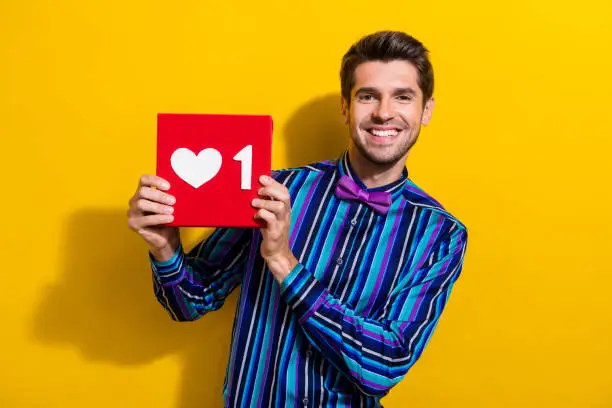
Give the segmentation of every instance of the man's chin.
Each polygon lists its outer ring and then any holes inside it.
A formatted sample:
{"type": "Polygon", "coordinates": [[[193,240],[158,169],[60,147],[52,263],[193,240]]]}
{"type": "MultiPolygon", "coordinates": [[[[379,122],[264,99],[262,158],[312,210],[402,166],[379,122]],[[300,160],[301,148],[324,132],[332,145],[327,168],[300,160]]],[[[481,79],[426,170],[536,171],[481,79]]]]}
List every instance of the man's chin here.
{"type": "Polygon", "coordinates": [[[383,158],[375,157],[367,157],[368,161],[375,165],[382,167],[389,167],[394,165],[398,163],[401,159],[401,157],[381,157],[383,158]]]}
{"type": "Polygon", "coordinates": [[[377,166],[385,167],[392,166],[396,164],[400,161],[404,161],[405,153],[399,152],[387,151],[389,152],[380,151],[382,149],[376,149],[377,151],[373,151],[374,150],[357,146],[362,156],[369,162],[377,166]]]}

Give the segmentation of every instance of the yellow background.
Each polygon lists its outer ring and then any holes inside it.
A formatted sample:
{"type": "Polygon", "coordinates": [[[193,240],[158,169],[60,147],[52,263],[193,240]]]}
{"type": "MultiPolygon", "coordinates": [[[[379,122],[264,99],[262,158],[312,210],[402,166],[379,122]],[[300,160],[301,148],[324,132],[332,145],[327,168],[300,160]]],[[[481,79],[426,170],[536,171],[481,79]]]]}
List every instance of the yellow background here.
{"type": "MultiPolygon", "coordinates": [[[[191,324],[172,323],[153,297],[144,243],[127,228],[125,211],[140,174],[154,171],[157,112],[268,113],[275,117],[274,168],[337,156],[347,141],[339,111],[339,61],[350,44],[362,35],[380,29],[402,29],[421,39],[431,51],[436,75],[436,107],[430,127],[425,128],[408,162],[411,177],[469,226],[470,239],[465,268],[439,326],[420,361],[383,402],[388,407],[564,407],[612,408],[612,261],[611,185],[612,5],[607,1],[463,1],[311,1],[298,3],[287,1],[3,1],[0,6],[0,121],[2,185],[0,387],[0,407],[121,407],[190,408],[219,406],[237,292],[221,310],[191,324]]],[[[192,245],[206,230],[183,231],[186,246],[192,245]]]]}

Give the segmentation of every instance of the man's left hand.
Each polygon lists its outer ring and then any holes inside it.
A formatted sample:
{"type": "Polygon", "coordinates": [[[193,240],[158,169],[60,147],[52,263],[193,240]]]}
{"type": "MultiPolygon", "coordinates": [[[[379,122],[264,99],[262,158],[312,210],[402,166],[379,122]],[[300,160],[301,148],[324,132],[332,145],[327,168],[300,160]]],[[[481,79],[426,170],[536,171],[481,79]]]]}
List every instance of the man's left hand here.
{"type": "Polygon", "coordinates": [[[289,238],[291,219],[291,204],[288,189],[282,184],[268,176],[261,176],[260,181],[262,188],[258,191],[259,199],[253,200],[253,206],[258,209],[255,218],[265,221],[261,229],[263,240],[260,251],[275,277],[280,284],[298,262],[291,250],[289,244],[289,238]]]}

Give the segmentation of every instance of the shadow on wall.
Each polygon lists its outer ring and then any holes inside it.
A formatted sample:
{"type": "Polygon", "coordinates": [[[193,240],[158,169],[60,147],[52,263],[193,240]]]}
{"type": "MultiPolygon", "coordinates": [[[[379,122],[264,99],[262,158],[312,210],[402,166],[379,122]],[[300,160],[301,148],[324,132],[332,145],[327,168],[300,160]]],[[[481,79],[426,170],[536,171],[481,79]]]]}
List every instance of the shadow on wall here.
{"type": "MultiPolygon", "coordinates": [[[[222,406],[222,390],[231,339],[231,333],[239,289],[235,290],[220,310],[207,314],[196,322],[180,323],[172,321],[154,297],[146,246],[139,236],[128,228],[125,210],[84,209],[74,213],[67,221],[63,238],[63,270],[60,281],[45,289],[33,321],[33,335],[37,341],[52,347],[75,347],[87,360],[122,365],[143,365],[170,354],[178,354],[183,362],[180,399],[176,404],[177,408],[198,408],[206,406],[222,406]]],[[[346,146],[346,128],[343,124],[338,95],[332,95],[314,100],[298,110],[288,123],[285,132],[288,149],[287,161],[291,167],[315,161],[337,157],[346,146]]],[[[97,393],[105,390],[90,390],[92,400],[97,393]]]]}
{"type": "MultiPolygon", "coordinates": [[[[63,272],[61,280],[45,291],[35,319],[34,333],[38,340],[51,345],[72,345],[89,361],[108,362],[118,365],[136,365],[147,364],[169,354],[182,354],[185,358],[188,374],[182,381],[191,401],[180,406],[196,408],[206,402],[213,406],[220,405],[224,373],[235,304],[235,299],[217,313],[210,313],[197,322],[181,323],[172,321],[153,295],[153,286],[145,242],[128,228],[125,211],[109,211],[92,209],[78,211],[70,217],[66,225],[63,272]]],[[[91,391],[93,399],[96,392],[105,392],[101,389],[91,391]]]]}
{"type": "Polygon", "coordinates": [[[341,113],[340,94],[331,94],[313,100],[300,108],[288,121],[285,130],[285,134],[287,146],[287,159],[288,167],[296,167],[311,163],[328,159],[336,159],[348,145],[348,128],[341,113]]]}

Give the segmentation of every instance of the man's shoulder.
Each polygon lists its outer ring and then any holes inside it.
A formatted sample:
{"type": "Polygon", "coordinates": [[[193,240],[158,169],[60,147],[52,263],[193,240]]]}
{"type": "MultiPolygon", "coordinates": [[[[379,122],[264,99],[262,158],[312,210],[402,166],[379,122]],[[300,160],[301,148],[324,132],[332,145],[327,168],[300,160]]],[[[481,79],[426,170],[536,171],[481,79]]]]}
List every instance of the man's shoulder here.
{"type": "Polygon", "coordinates": [[[294,167],[288,167],[277,169],[271,170],[271,176],[276,180],[280,182],[284,181],[289,177],[296,176],[294,175],[315,172],[322,172],[335,171],[337,164],[337,160],[325,160],[323,161],[314,162],[300,166],[294,167]]]}
{"type": "Polygon", "coordinates": [[[456,224],[456,226],[465,230],[467,229],[464,223],[446,208],[441,203],[412,180],[408,179],[404,187],[403,192],[404,197],[409,203],[426,211],[431,211],[440,214],[452,222],[456,224]]]}

